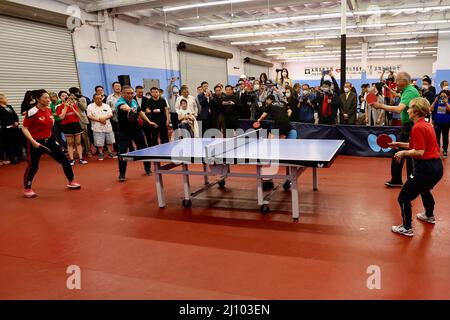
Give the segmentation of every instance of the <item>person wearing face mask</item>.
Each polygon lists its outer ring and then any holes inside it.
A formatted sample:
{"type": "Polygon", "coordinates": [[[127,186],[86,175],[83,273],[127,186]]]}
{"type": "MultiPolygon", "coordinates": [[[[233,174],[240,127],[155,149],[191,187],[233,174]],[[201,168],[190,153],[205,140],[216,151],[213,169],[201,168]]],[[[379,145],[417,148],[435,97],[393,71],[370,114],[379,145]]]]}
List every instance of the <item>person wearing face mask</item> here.
{"type": "MultiPolygon", "coordinates": [[[[297,115],[293,121],[296,121],[304,123],[309,123],[313,124],[315,119],[314,118],[314,114],[316,110],[316,104],[313,98],[312,99],[310,88],[308,84],[302,84],[300,95],[297,100],[297,107],[294,109],[298,110],[297,115]]],[[[294,119],[294,114],[291,118],[294,119]]]]}
{"type": "Polygon", "coordinates": [[[431,108],[432,115],[434,127],[436,134],[438,145],[441,146],[441,135],[442,137],[442,141],[443,157],[447,158],[448,147],[449,143],[450,119],[450,105],[448,99],[450,95],[450,91],[446,90],[442,90],[432,103],[431,108]]]}
{"type": "MultiPolygon", "coordinates": [[[[420,96],[418,91],[411,85],[411,76],[405,72],[399,72],[397,75],[396,81],[398,89],[401,90],[401,96],[400,105],[396,106],[387,105],[376,103],[372,106],[377,109],[382,109],[389,112],[399,113],[401,116],[402,127],[397,141],[402,142],[408,142],[412,128],[414,124],[408,115],[408,109],[412,100],[420,96]]],[[[403,158],[399,163],[393,156],[391,163],[391,179],[385,182],[386,187],[403,187],[402,176],[402,171],[404,162],[403,158]]],[[[409,157],[406,161],[407,165],[407,173],[409,177],[412,174],[413,170],[413,165],[412,161],[409,157]]]]}
{"type": "Polygon", "coordinates": [[[343,124],[353,125],[356,124],[357,102],[357,98],[355,93],[351,90],[352,86],[351,82],[346,82],[344,88],[344,92],[341,96],[340,115],[340,123],[343,124]]]}
{"type": "Polygon", "coordinates": [[[449,82],[447,80],[443,80],[443,82],[442,80],[440,84],[441,90],[443,90],[448,91],[449,89],[449,82]]]}
{"type": "Polygon", "coordinates": [[[338,93],[339,92],[339,88],[338,84],[333,75],[331,71],[329,71],[329,75],[332,80],[332,82],[328,80],[324,80],[325,73],[323,73],[321,81],[321,91],[317,98],[317,102],[319,117],[319,123],[322,124],[334,125],[336,122],[337,112],[341,105],[341,100],[338,93]]]}
{"type": "Polygon", "coordinates": [[[287,69],[285,68],[281,68],[283,69],[277,69],[276,79],[276,83],[281,87],[279,88],[284,88],[286,84],[286,83],[291,87],[293,87],[293,82],[289,77],[289,73],[287,69]]]}
{"type": "Polygon", "coordinates": [[[421,89],[422,96],[428,100],[431,105],[434,101],[436,96],[436,89],[433,85],[432,87],[432,81],[429,76],[424,76],[422,79],[422,91],[421,89]]]}
{"type": "MultiPolygon", "coordinates": [[[[170,118],[171,125],[173,129],[174,130],[178,129],[179,124],[178,115],[176,107],[176,102],[179,96],[179,88],[174,84],[177,78],[173,77],[170,80],[167,90],[168,96],[168,102],[169,106],[170,118]]],[[[150,97],[151,99],[151,94],[150,97]]]]}

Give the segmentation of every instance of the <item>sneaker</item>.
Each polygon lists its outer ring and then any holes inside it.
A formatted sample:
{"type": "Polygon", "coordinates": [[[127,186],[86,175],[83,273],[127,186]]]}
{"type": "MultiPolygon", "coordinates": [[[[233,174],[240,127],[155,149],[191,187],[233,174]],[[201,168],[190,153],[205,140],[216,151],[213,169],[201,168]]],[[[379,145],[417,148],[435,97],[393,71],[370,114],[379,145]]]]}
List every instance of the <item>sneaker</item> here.
{"type": "Polygon", "coordinates": [[[117,158],[118,157],[117,154],[116,154],[112,152],[108,152],[108,156],[111,158],[117,158]]]}
{"type": "Polygon", "coordinates": [[[403,183],[399,183],[393,182],[390,180],[385,182],[385,186],[389,187],[390,188],[399,188],[403,187],[403,183]]]}
{"type": "Polygon", "coordinates": [[[93,155],[90,151],[88,154],[87,152],[87,157],[90,158],[94,157],[93,156],[93,155]]]}
{"type": "Polygon", "coordinates": [[[85,159],[81,158],[79,161],[79,163],[83,165],[88,164],[88,163],[85,159]]]}
{"type": "Polygon", "coordinates": [[[26,198],[30,198],[35,197],[38,195],[30,188],[26,189],[24,189],[24,194],[26,198]]]}
{"type": "Polygon", "coordinates": [[[78,182],[74,181],[71,181],[71,182],[67,184],[67,188],[72,189],[80,189],[81,187],[81,186],[78,182]]]}
{"type": "Polygon", "coordinates": [[[425,213],[419,213],[421,214],[417,214],[416,216],[418,220],[421,220],[431,224],[435,224],[436,222],[435,218],[434,216],[430,217],[427,217],[425,213]]]}
{"type": "Polygon", "coordinates": [[[101,161],[105,160],[104,159],[104,154],[102,153],[101,152],[98,156],[98,160],[101,161]]]}
{"type": "Polygon", "coordinates": [[[125,182],[125,175],[119,175],[119,179],[118,177],[119,182],[125,182]]]}
{"type": "Polygon", "coordinates": [[[414,235],[412,227],[411,229],[405,229],[402,224],[398,226],[392,226],[391,230],[392,232],[400,234],[405,236],[412,237],[414,235]]]}
{"type": "Polygon", "coordinates": [[[151,176],[152,175],[152,171],[150,170],[146,170],[146,174],[147,176],[151,176]]]}
{"type": "Polygon", "coordinates": [[[444,151],[443,154],[443,158],[446,159],[447,157],[447,151],[444,151]]]}
{"type": "Polygon", "coordinates": [[[70,165],[73,166],[75,165],[75,160],[70,160],[70,165]]]}

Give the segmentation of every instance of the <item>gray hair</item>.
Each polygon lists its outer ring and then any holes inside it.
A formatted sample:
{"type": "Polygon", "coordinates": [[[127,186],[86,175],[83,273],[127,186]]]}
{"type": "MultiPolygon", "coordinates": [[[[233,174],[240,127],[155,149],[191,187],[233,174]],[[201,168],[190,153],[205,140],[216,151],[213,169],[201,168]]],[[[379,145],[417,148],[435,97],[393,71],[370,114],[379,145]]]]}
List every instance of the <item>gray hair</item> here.
{"type": "Polygon", "coordinates": [[[411,77],[409,73],[405,72],[398,72],[397,75],[397,81],[399,78],[405,80],[409,83],[411,83],[411,77]]]}

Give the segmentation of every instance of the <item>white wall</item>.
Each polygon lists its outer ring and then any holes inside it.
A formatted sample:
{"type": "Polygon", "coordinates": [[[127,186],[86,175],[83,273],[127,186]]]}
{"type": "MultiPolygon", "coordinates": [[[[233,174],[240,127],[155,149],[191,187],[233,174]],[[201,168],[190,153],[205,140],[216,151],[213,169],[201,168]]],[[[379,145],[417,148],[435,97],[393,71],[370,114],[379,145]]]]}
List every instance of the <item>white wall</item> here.
{"type": "MultiPolygon", "coordinates": [[[[366,71],[366,79],[376,79],[380,77],[382,68],[385,67],[393,68],[398,71],[405,71],[411,74],[412,78],[420,78],[426,74],[432,76],[434,59],[421,59],[412,58],[403,60],[395,59],[368,59],[368,67],[366,71]]],[[[320,72],[314,72],[310,75],[304,73],[306,69],[323,68],[332,68],[336,70],[340,69],[340,61],[329,61],[299,62],[291,62],[286,64],[292,79],[299,80],[319,80],[321,77],[320,72]]],[[[347,62],[347,67],[353,68],[357,68],[356,71],[351,70],[347,72],[347,79],[361,79],[361,62],[356,60],[347,62]]],[[[335,71],[336,78],[340,78],[340,73],[335,71]]]]}
{"type": "MultiPolygon", "coordinates": [[[[173,70],[179,70],[179,66],[178,53],[176,48],[177,44],[181,41],[194,44],[205,47],[228,52],[233,54],[233,58],[228,60],[228,72],[229,76],[238,76],[244,73],[244,67],[243,58],[249,57],[270,62],[271,61],[247,52],[245,52],[236,47],[219,45],[215,43],[200,40],[175,34],[160,30],[134,24],[123,20],[106,17],[106,24],[100,27],[100,34],[102,42],[104,60],[103,63],[150,68],[173,70]],[[114,30],[117,38],[117,43],[108,42],[108,30],[114,30]]],[[[90,45],[99,46],[100,41],[95,26],[84,25],[74,32],[74,40],[77,58],[80,61],[86,62],[101,63],[97,49],[90,49],[90,45]]]]}

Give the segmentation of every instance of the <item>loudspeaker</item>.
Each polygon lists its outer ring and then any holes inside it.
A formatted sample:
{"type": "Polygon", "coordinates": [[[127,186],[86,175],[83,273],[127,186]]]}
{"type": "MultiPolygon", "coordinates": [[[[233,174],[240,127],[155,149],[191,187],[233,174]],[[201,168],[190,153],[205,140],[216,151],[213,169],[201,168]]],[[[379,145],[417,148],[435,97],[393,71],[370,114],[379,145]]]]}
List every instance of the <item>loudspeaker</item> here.
{"type": "Polygon", "coordinates": [[[122,86],[126,85],[131,86],[130,76],[128,75],[119,75],[118,77],[118,81],[121,85],[122,86]]]}

